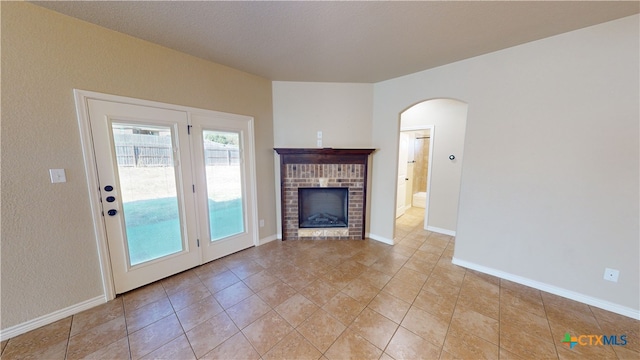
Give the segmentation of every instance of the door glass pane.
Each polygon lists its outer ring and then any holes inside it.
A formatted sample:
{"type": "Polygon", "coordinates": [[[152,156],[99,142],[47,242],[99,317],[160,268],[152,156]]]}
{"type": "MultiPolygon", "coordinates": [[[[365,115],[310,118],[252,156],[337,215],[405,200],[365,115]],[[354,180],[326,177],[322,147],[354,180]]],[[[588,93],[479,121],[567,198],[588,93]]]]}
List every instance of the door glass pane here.
{"type": "Polygon", "coordinates": [[[235,132],[228,132],[204,130],[203,134],[208,204],[210,234],[212,241],[221,239],[244,232],[244,217],[242,195],[242,182],[239,151],[240,134],[235,132]]]}
{"type": "Polygon", "coordinates": [[[117,159],[121,201],[128,248],[130,265],[132,266],[184,250],[183,245],[176,187],[172,133],[170,127],[113,123],[112,128],[117,159]]]}

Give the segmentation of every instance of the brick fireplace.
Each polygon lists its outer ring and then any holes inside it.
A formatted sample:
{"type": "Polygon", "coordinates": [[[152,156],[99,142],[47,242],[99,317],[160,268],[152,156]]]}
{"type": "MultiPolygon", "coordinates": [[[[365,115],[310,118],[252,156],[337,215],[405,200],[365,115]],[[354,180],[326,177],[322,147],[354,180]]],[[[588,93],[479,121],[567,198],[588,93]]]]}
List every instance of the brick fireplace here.
{"type": "MultiPolygon", "coordinates": [[[[367,175],[368,156],[376,149],[335,149],[275,148],[280,157],[282,235],[284,240],[311,239],[317,240],[328,239],[364,239],[365,231],[367,175]],[[324,199],[328,203],[337,202],[336,197],[331,189],[348,189],[343,203],[346,208],[345,214],[338,214],[340,210],[330,211],[319,210],[311,214],[303,214],[299,194],[311,192],[316,189],[327,189],[316,193],[310,199],[324,199]],[[307,225],[311,220],[318,220],[316,225],[307,225]]],[[[318,209],[327,209],[322,204],[318,209]]],[[[312,205],[306,204],[305,209],[312,205]]]]}

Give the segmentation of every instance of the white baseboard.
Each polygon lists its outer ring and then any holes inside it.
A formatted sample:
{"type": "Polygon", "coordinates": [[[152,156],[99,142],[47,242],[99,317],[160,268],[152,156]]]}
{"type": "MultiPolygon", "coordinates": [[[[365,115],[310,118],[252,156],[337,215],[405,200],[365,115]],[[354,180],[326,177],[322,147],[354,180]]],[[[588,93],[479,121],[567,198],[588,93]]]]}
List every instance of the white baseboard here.
{"type": "Polygon", "coordinates": [[[104,295],[99,296],[68,307],[63,309],[58,310],[29,321],[4,329],[0,331],[0,341],[4,341],[40,327],[44,326],[91,308],[106,303],[106,299],[104,295]]]}
{"type": "Polygon", "coordinates": [[[265,238],[259,239],[258,242],[258,246],[262,245],[267,243],[278,239],[277,235],[272,235],[265,238]]]}
{"type": "Polygon", "coordinates": [[[394,241],[391,239],[390,239],[380,236],[370,233],[366,234],[365,233],[365,237],[374,240],[390,245],[394,245],[394,241]]]}
{"type": "Polygon", "coordinates": [[[456,231],[446,229],[430,226],[426,226],[425,229],[429,231],[447,235],[452,236],[456,236],[456,231]]]}
{"type": "Polygon", "coordinates": [[[576,292],[530,279],[491,268],[466,261],[458,259],[454,257],[452,263],[463,267],[491,275],[543,291],[563,297],[612,312],[638,320],[640,320],[640,309],[634,309],[604,300],[596,298],[576,292]]]}

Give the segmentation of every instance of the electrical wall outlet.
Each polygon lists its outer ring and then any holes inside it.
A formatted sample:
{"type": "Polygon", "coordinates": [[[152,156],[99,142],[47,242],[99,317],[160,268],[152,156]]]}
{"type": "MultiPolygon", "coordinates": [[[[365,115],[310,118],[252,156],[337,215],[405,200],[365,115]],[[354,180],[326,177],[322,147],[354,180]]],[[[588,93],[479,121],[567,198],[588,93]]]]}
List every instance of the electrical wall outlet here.
{"type": "Polygon", "coordinates": [[[259,225],[260,227],[264,227],[264,223],[265,224],[263,219],[260,219],[259,221],[259,225]]]}
{"type": "Polygon", "coordinates": [[[607,268],[605,268],[604,277],[605,280],[614,282],[618,282],[619,272],[619,270],[607,268]]]}

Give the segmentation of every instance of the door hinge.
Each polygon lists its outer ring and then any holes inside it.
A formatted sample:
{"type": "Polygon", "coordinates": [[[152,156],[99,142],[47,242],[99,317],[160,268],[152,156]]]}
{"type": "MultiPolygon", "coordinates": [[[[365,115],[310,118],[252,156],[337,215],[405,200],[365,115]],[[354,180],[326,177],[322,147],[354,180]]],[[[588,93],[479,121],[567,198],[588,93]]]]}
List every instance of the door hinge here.
{"type": "Polygon", "coordinates": [[[195,186],[196,185],[192,184],[192,190],[194,194],[195,192],[195,186]]]}
{"type": "Polygon", "coordinates": [[[191,131],[192,125],[187,125],[188,131],[188,135],[192,134],[191,133],[191,131]]]}
{"type": "Polygon", "coordinates": [[[200,243],[198,238],[197,241],[197,247],[200,247],[200,243]]]}

